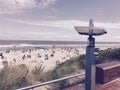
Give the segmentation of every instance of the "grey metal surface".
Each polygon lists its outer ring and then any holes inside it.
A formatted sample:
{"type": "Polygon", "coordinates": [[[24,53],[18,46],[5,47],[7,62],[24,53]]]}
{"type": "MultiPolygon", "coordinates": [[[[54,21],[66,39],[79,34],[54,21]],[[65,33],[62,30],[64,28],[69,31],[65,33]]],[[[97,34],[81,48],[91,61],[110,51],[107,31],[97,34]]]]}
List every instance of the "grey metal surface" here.
{"type": "Polygon", "coordinates": [[[94,46],[93,45],[91,46],[87,46],[86,53],[86,74],[85,87],[86,89],[84,90],[95,90],[95,67],[94,63],[95,65],[94,60],[94,46]]]}
{"type": "MultiPolygon", "coordinates": [[[[90,27],[86,27],[76,26],[74,27],[76,31],[80,34],[85,35],[89,35],[89,33],[90,27]]],[[[93,33],[94,36],[98,36],[106,33],[105,29],[100,27],[92,27],[93,33]]]]}

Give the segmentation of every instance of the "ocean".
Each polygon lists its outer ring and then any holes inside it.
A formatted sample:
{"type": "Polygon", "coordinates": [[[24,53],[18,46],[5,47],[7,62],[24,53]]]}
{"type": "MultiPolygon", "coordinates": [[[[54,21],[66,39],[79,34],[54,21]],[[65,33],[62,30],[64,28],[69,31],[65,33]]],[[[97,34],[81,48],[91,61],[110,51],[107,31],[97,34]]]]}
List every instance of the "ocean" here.
{"type": "MultiPolygon", "coordinates": [[[[84,41],[46,41],[32,40],[0,40],[0,45],[18,45],[23,44],[36,45],[76,45],[74,44],[81,45],[85,45],[88,43],[84,41]]],[[[96,42],[96,44],[120,44],[120,42],[96,42]]]]}
{"type": "Polygon", "coordinates": [[[31,40],[0,40],[0,50],[14,50],[25,49],[23,50],[28,49],[35,49],[46,48],[61,47],[75,47],[80,45],[84,45],[84,46],[88,43],[86,42],[72,41],[45,41],[31,40]]]}
{"type": "Polygon", "coordinates": [[[87,44],[87,42],[71,41],[45,41],[31,40],[0,40],[0,45],[17,45],[24,44],[37,45],[64,45],[77,44],[87,44]]]}
{"type": "MultiPolygon", "coordinates": [[[[84,49],[87,45],[87,42],[81,41],[43,41],[35,40],[37,41],[33,40],[0,40],[0,50],[11,50],[26,49],[37,49],[44,48],[48,48],[59,47],[57,48],[61,47],[59,48],[64,47],[84,47],[84,49]]],[[[120,46],[120,42],[96,42],[96,45],[101,46],[111,46],[115,45],[120,46]]]]}

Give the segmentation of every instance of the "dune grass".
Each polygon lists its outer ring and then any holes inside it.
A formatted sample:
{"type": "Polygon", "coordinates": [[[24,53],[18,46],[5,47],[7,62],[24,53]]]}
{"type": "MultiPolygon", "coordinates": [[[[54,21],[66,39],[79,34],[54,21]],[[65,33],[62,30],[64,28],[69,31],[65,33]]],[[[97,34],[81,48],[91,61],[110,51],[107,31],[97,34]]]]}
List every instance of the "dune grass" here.
{"type": "MultiPolygon", "coordinates": [[[[46,72],[44,72],[44,67],[41,66],[43,65],[35,66],[36,67],[32,70],[29,70],[26,65],[22,65],[14,66],[15,67],[10,66],[3,68],[0,72],[0,90],[16,90],[14,89],[30,85],[40,81],[43,82],[51,80],[56,79],[70,75],[77,73],[79,73],[83,71],[85,67],[85,55],[81,55],[80,57],[74,57],[69,60],[68,60],[65,62],[60,64],[53,70],[46,72]]],[[[71,79],[64,81],[54,84],[51,85],[52,89],[53,90],[59,90],[69,85],[74,85],[72,84],[78,83],[84,80],[80,77],[76,77],[78,78],[71,79]]]]}
{"type": "MultiPolygon", "coordinates": [[[[85,55],[81,55],[78,57],[74,57],[69,60],[67,60],[67,61],[60,64],[53,70],[49,71],[45,73],[44,72],[44,77],[42,79],[43,82],[56,79],[67,76],[83,72],[85,68],[85,55]]],[[[75,78],[59,82],[51,85],[52,89],[53,90],[60,90],[71,85],[73,85],[79,83],[84,82],[84,78],[82,77],[77,77],[75,78]]]]}
{"type": "Polygon", "coordinates": [[[23,65],[14,66],[10,66],[3,68],[0,72],[0,90],[16,90],[16,88],[24,87],[32,84],[39,81],[42,76],[43,70],[42,65],[38,66],[34,66],[36,67],[30,72],[26,65],[22,64],[23,65]]]}
{"type": "Polygon", "coordinates": [[[3,68],[0,72],[0,90],[13,90],[17,87],[20,87],[24,85],[24,87],[27,83],[27,82],[26,78],[25,78],[28,72],[28,70],[26,66],[24,65],[20,65],[18,66],[13,67],[9,67],[3,68]]]}
{"type": "Polygon", "coordinates": [[[98,60],[99,58],[99,63],[103,63],[117,60],[118,61],[120,61],[120,48],[117,48],[113,49],[109,48],[105,50],[101,50],[99,53],[99,56],[98,60]]]}

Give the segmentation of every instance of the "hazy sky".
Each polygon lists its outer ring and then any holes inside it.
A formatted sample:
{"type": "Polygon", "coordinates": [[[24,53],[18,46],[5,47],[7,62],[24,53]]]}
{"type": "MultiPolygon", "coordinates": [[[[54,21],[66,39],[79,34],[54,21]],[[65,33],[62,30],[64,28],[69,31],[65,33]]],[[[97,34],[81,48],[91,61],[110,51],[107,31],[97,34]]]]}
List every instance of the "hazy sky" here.
{"type": "Polygon", "coordinates": [[[97,37],[98,42],[99,41],[120,41],[120,0],[0,0],[0,39],[4,39],[9,40],[7,39],[28,40],[75,40],[86,41],[86,37],[78,35],[74,28],[74,26],[88,26],[88,22],[91,17],[94,21],[96,27],[104,27],[108,33],[107,34],[107,35],[97,37]]]}

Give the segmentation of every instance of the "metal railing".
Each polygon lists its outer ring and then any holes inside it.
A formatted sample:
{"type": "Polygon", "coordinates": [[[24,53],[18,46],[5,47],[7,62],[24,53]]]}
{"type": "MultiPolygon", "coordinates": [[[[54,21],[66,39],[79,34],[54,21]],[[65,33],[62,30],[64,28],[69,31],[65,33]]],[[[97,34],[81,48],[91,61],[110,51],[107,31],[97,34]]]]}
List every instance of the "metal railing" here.
{"type": "Polygon", "coordinates": [[[46,85],[53,83],[59,82],[65,80],[76,77],[80,76],[84,76],[85,74],[85,72],[82,73],[73,75],[65,77],[58,79],[53,80],[42,83],[40,83],[33,85],[22,88],[16,90],[25,90],[34,89],[34,88],[46,85]]]}

